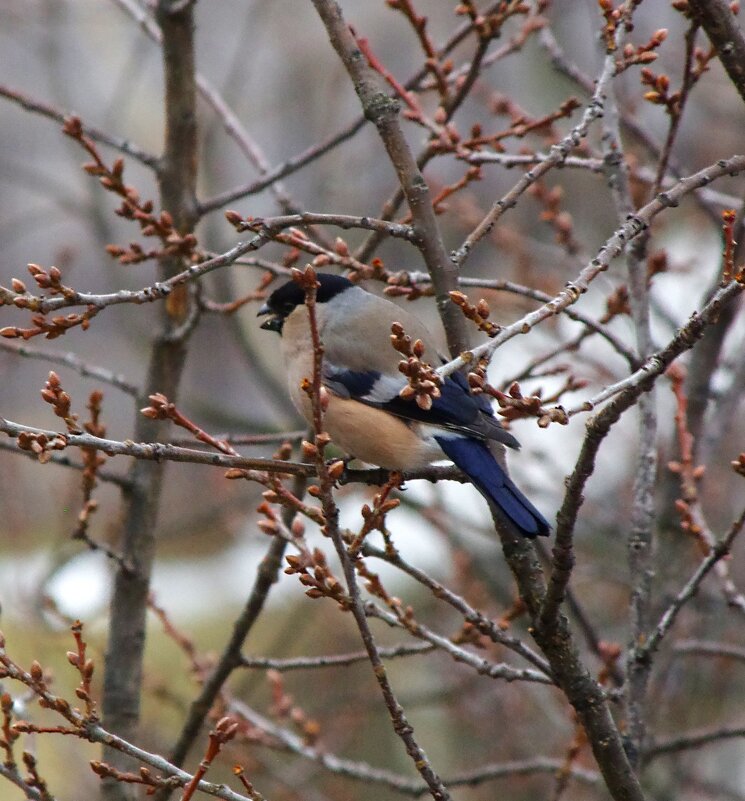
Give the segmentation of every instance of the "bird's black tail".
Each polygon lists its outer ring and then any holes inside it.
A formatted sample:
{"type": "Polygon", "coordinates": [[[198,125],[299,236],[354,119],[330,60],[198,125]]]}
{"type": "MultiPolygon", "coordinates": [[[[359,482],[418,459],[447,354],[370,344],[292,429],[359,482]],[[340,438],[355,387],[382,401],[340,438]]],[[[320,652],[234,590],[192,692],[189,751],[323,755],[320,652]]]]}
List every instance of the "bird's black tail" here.
{"type": "Polygon", "coordinates": [[[436,440],[448,458],[470,478],[474,485],[488,500],[492,501],[521,534],[530,538],[549,535],[551,529],[549,524],[543,516],[508,477],[485,443],[473,438],[449,436],[437,436],[436,440]]]}

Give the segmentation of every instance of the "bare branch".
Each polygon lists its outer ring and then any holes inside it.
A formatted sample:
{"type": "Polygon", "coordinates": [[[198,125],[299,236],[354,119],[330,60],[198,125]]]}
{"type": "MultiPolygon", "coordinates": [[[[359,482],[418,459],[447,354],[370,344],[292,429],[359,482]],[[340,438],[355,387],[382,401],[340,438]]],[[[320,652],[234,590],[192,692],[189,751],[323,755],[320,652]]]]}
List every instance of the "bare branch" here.
{"type": "MultiPolygon", "coordinates": [[[[129,140],[116,137],[87,124],[82,124],[83,132],[87,136],[96,141],[111,147],[135,159],[149,168],[157,170],[159,166],[159,161],[158,157],[148,153],[129,140]]],[[[28,111],[39,114],[62,125],[72,115],[68,112],[64,112],[52,106],[33,99],[26,95],[7,86],[0,85],[0,95],[18,104],[28,111]]]]}
{"type": "Polygon", "coordinates": [[[73,352],[63,353],[52,352],[24,344],[19,344],[0,340],[0,349],[28,358],[36,359],[66,366],[77,372],[84,377],[93,378],[115,387],[125,393],[137,397],[140,393],[139,388],[125,378],[103,367],[86,363],[73,352]]]}
{"type": "Polygon", "coordinates": [[[690,733],[670,738],[665,740],[657,739],[644,751],[644,761],[648,762],[668,754],[673,754],[681,751],[699,748],[706,745],[715,744],[721,741],[734,738],[745,738],[745,726],[734,725],[718,727],[713,729],[690,733]]]}
{"type": "Polygon", "coordinates": [[[734,646],[728,643],[721,642],[691,640],[684,640],[676,643],[673,650],[677,653],[689,655],[701,655],[725,658],[729,658],[745,662],[745,647],[734,646]]]}
{"type": "MultiPolygon", "coordinates": [[[[341,666],[345,667],[361,662],[368,662],[369,658],[366,651],[360,651],[356,653],[279,659],[251,656],[241,656],[240,666],[249,669],[265,669],[276,670],[280,672],[341,666]]],[[[430,643],[417,643],[417,644],[378,648],[380,656],[385,659],[393,659],[430,653],[436,647],[430,643]]]]}

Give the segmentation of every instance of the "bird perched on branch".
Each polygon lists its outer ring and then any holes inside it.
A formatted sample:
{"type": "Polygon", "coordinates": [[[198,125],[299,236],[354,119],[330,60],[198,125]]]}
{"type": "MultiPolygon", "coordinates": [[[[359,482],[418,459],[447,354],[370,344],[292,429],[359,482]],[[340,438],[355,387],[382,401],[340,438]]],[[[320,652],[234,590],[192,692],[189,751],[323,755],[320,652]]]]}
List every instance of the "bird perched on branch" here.
{"type": "MultiPolygon", "coordinates": [[[[340,275],[318,273],[315,312],[317,328],[323,345],[322,376],[325,399],[324,426],[335,444],[353,457],[389,470],[413,471],[447,458],[460,468],[498,513],[525,537],[550,534],[549,523],[508,477],[492,453],[491,442],[517,449],[520,443],[500,425],[484,395],[471,395],[465,377],[459,372],[440,380],[421,358],[442,363],[428,331],[417,318],[390,301],[371,294],[340,275]],[[415,343],[409,359],[401,359],[408,345],[415,343]]],[[[308,421],[312,421],[312,401],[301,385],[313,375],[314,353],[305,291],[301,285],[291,280],[274,291],[257,315],[272,315],[260,327],[281,334],[292,402],[308,421]]]]}

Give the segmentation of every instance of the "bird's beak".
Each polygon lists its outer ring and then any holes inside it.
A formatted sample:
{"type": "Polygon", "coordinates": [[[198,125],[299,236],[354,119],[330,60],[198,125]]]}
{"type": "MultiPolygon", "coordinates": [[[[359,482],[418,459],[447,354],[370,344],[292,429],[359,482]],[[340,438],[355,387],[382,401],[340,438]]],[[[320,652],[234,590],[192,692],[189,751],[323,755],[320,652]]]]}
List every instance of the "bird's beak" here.
{"type": "MultiPolygon", "coordinates": [[[[260,326],[261,329],[281,333],[284,320],[280,315],[275,315],[264,321],[260,326]]],[[[264,316],[274,314],[266,302],[261,307],[257,313],[257,316],[264,316]]]]}

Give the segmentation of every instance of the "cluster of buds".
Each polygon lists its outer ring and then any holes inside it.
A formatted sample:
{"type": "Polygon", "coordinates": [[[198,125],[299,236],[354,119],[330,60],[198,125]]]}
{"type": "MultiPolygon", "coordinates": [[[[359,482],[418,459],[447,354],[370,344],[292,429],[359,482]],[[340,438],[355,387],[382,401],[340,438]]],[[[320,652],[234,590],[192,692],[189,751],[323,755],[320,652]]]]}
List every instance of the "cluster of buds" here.
{"type": "Polygon", "coordinates": [[[470,182],[481,180],[482,176],[482,170],[480,165],[475,165],[468,168],[466,172],[462,178],[454,183],[443,188],[432,201],[433,207],[436,214],[443,214],[449,209],[444,200],[468,186],[470,182]]]}
{"type": "Polygon", "coordinates": [[[265,533],[272,536],[277,536],[281,534],[285,539],[290,539],[301,554],[307,554],[308,550],[305,539],[306,526],[305,521],[300,514],[295,514],[288,529],[282,526],[281,522],[275,511],[265,499],[257,508],[258,513],[265,515],[265,520],[259,520],[257,524],[260,529],[265,533]]]}
{"type": "Polygon", "coordinates": [[[463,141],[462,145],[464,149],[476,151],[480,151],[484,146],[489,146],[500,152],[504,152],[501,141],[510,138],[523,138],[528,134],[534,132],[541,132],[553,139],[552,132],[552,126],[555,121],[569,117],[581,104],[577,98],[571,97],[564,101],[557,110],[539,118],[532,118],[506,95],[502,94],[496,94],[491,101],[491,111],[496,115],[506,115],[510,117],[511,123],[507,129],[494,134],[485,134],[478,123],[472,126],[469,139],[463,141]]]}
{"type": "Polygon", "coordinates": [[[0,729],[0,748],[5,752],[4,767],[11,768],[16,764],[13,749],[14,742],[20,737],[20,733],[14,730],[12,726],[13,710],[14,703],[11,695],[7,692],[3,692],[0,696],[0,711],[2,714],[2,726],[0,729]]]}
{"type": "Polygon", "coordinates": [[[623,49],[623,58],[617,61],[616,68],[617,72],[619,73],[631,66],[637,64],[649,64],[657,59],[658,54],[654,51],[660,47],[667,37],[668,32],[667,29],[658,29],[653,34],[650,39],[646,44],[635,46],[628,42],[623,49]]]}
{"type": "Polygon", "coordinates": [[[170,786],[169,782],[153,774],[151,770],[143,766],[140,767],[137,773],[120,771],[108,763],[97,760],[91,760],[89,764],[93,772],[102,779],[114,779],[115,781],[130,784],[140,784],[153,789],[147,792],[153,793],[155,789],[170,786]]]}
{"type": "Polygon", "coordinates": [[[140,413],[147,418],[155,420],[161,420],[172,419],[177,411],[175,405],[169,401],[166,396],[161,393],[155,393],[147,397],[151,405],[140,409],[140,413]]]}
{"type": "Polygon", "coordinates": [[[181,234],[173,227],[173,219],[167,211],[162,211],[158,216],[152,213],[152,203],[148,201],[135,210],[126,202],[115,212],[126,219],[137,220],[140,224],[144,236],[155,236],[160,237],[163,247],[146,250],[137,242],[130,242],[126,248],[113,244],[107,245],[105,249],[108,254],[117,259],[122,264],[134,264],[155,258],[180,256],[194,262],[202,257],[197,251],[197,237],[191,233],[181,234]]]}
{"type": "Polygon", "coordinates": [[[261,531],[269,536],[277,536],[280,532],[280,520],[274,509],[267,500],[263,500],[258,506],[256,511],[265,517],[257,521],[257,526],[261,531]]]}
{"type": "Polygon", "coordinates": [[[528,15],[529,11],[528,3],[501,3],[497,11],[489,14],[481,14],[473,0],[463,0],[455,9],[455,15],[469,16],[479,37],[488,40],[496,37],[507,19],[518,14],[528,15]]]}
{"type": "MultiPolygon", "coordinates": [[[[37,696],[40,707],[54,711],[60,714],[77,727],[82,722],[79,712],[73,709],[69,702],[65,699],[54,695],[50,692],[49,685],[51,678],[49,672],[44,670],[40,663],[36,660],[32,661],[28,671],[24,670],[9,657],[5,651],[5,638],[0,632],[0,679],[10,678],[21,682],[37,696]]],[[[12,727],[13,732],[30,733],[36,731],[35,725],[24,721],[17,721],[12,727]]],[[[70,733],[70,729],[64,729],[60,733],[70,733]]],[[[8,707],[7,701],[3,706],[8,707]]]]}
{"type": "Polygon", "coordinates": [[[648,68],[641,69],[641,84],[649,88],[643,96],[645,100],[653,104],[665,106],[667,113],[675,117],[679,113],[681,96],[680,91],[670,92],[670,80],[669,76],[663,73],[658,75],[648,68]]]}
{"type": "Polygon", "coordinates": [[[291,277],[294,282],[300,286],[307,295],[311,295],[320,285],[317,279],[317,273],[312,265],[306,265],[305,269],[295,268],[291,268],[291,277]]]}
{"type": "Polygon", "coordinates": [[[623,653],[623,649],[618,643],[605,641],[601,640],[598,644],[598,656],[602,659],[603,665],[598,674],[598,683],[602,686],[607,685],[612,676],[618,669],[618,663],[623,653]]]}
{"type": "Polygon", "coordinates": [[[89,720],[97,719],[95,704],[91,695],[91,683],[95,668],[94,661],[86,656],[87,645],[82,636],[83,624],[79,621],[75,621],[71,628],[77,646],[76,651],[67,651],[67,658],[70,664],[78,670],[82,681],[75,691],[77,697],[85,702],[86,708],[86,715],[89,720]]]}
{"type": "MultiPolygon", "coordinates": [[[[269,483],[271,488],[266,490],[261,494],[267,504],[281,504],[286,507],[295,510],[322,527],[326,524],[325,516],[320,508],[304,503],[282,485],[276,476],[264,479],[264,483],[269,483]]],[[[272,535],[279,532],[279,525],[272,526],[265,525],[261,527],[264,532],[272,535]]],[[[315,498],[321,493],[317,485],[313,485],[314,490],[308,489],[308,493],[315,498]]],[[[301,528],[298,533],[293,527],[293,535],[298,536],[303,533],[301,528]]],[[[251,472],[250,477],[256,479],[256,475],[251,472]]],[[[257,511],[263,512],[261,505],[257,511]]],[[[242,476],[233,476],[237,478],[242,476]]]]}
{"type": "Polygon", "coordinates": [[[457,645],[471,645],[477,648],[482,649],[486,647],[486,639],[479,629],[477,625],[469,621],[465,621],[459,631],[451,637],[451,641],[457,645]]]}
{"type": "Polygon", "coordinates": [[[401,487],[403,482],[401,473],[393,472],[380,492],[375,494],[372,507],[366,503],[361,507],[361,514],[364,521],[360,531],[349,545],[350,556],[358,553],[362,546],[366,537],[373,531],[380,531],[386,540],[386,544],[389,549],[393,548],[386,525],[387,513],[400,506],[400,500],[388,497],[394,488],[401,487]]]}
{"type": "MultiPolygon", "coordinates": [[[[176,425],[188,431],[198,440],[228,455],[238,455],[237,451],[227,442],[216,438],[206,432],[181,413],[174,403],[170,402],[163,393],[155,393],[147,397],[151,405],[140,409],[140,413],[147,418],[155,420],[170,420],[176,425]]],[[[239,474],[225,475],[229,478],[246,477],[240,470],[239,474]]]]}
{"type": "Polygon", "coordinates": [[[586,382],[580,381],[569,376],[564,386],[550,398],[543,398],[539,395],[523,396],[518,383],[513,381],[506,394],[485,384],[484,390],[496,399],[500,407],[499,415],[509,421],[533,417],[537,419],[538,427],[545,428],[552,423],[567,425],[569,421],[566,411],[561,405],[551,406],[545,406],[550,402],[555,402],[564,392],[578,389],[584,386],[586,382]]]}
{"type": "Polygon", "coordinates": [[[413,343],[400,323],[394,322],[391,327],[391,344],[395,350],[405,356],[405,360],[399,361],[398,370],[407,377],[407,385],[400,391],[399,396],[405,400],[414,400],[421,409],[428,410],[432,407],[433,399],[440,397],[440,386],[443,380],[430,365],[422,360],[425,348],[423,342],[417,339],[413,343]]]}
{"type": "Polygon", "coordinates": [[[621,20],[623,12],[623,4],[616,8],[613,7],[612,0],[598,0],[598,4],[601,12],[605,20],[605,24],[601,33],[608,53],[614,52],[616,49],[615,37],[617,28],[621,20]]]}
{"type": "Polygon", "coordinates": [[[487,334],[490,338],[496,336],[500,330],[500,326],[494,323],[489,320],[490,310],[488,303],[485,299],[480,299],[475,305],[470,303],[467,296],[462,292],[456,290],[449,293],[450,299],[458,306],[465,317],[475,323],[478,329],[487,334]]]}
{"type": "Polygon", "coordinates": [[[344,609],[350,609],[351,600],[345,591],[343,585],[333,574],[328,566],[325,555],[320,549],[316,548],[311,552],[307,552],[296,555],[286,555],[287,566],[284,572],[289,575],[297,574],[301,583],[308,588],[305,594],[309,597],[314,599],[325,597],[335,600],[344,609]]]}
{"type": "Polygon", "coordinates": [[[93,159],[82,166],[87,174],[97,177],[104,188],[120,197],[123,202],[114,212],[125,219],[138,222],[142,235],[160,239],[162,248],[146,250],[137,243],[130,243],[127,248],[110,243],[105,250],[122,264],[134,264],[153,258],[180,256],[193,261],[200,259],[202,255],[197,252],[197,238],[191,233],[181,234],[175,227],[171,214],[166,211],[155,213],[152,201],[142,201],[137,190],[124,182],[124,160],[119,156],[110,167],[103,161],[94,142],[84,134],[80,119],[74,116],[66,118],[62,132],[78,142],[93,159]]]}
{"type": "Polygon", "coordinates": [[[44,464],[50,461],[52,457],[52,451],[57,450],[62,450],[67,447],[67,440],[65,436],[61,434],[56,434],[52,438],[43,433],[21,432],[18,436],[16,441],[19,448],[36,454],[39,462],[44,464]]]}
{"type": "MultiPolygon", "coordinates": [[[[79,539],[86,539],[86,532],[90,523],[91,515],[97,511],[99,503],[91,497],[97,483],[97,474],[100,467],[105,463],[106,459],[97,449],[84,446],[81,450],[84,467],[82,475],[83,497],[83,504],[78,516],[78,526],[72,536],[79,539]]],[[[87,406],[91,416],[84,424],[85,431],[93,436],[103,438],[106,434],[106,428],[101,422],[103,393],[99,391],[94,391],[90,394],[87,406]]]]}
{"type": "MultiPolygon", "coordinates": [[[[392,486],[390,482],[382,493],[378,493],[374,496],[372,508],[368,503],[364,503],[360,511],[364,521],[364,528],[368,531],[378,530],[381,531],[385,528],[385,517],[387,513],[400,506],[400,500],[388,498],[388,494],[392,486]]],[[[397,481],[393,482],[398,485],[402,476],[399,475],[397,481]]]]}
{"type": "MultiPolygon", "coordinates": [[[[27,265],[28,271],[40,289],[48,291],[50,295],[62,295],[67,298],[74,299],[76,295],[75,291],[62,283],[62,274],[59,268],[52,266],[46,271],[38,265],[32,263],[27,265]]],[[[17,279],[13,279],[12,285],[15,292],[24,293],[27,291],[24,283],[17,279]]],[[[21,308],[28,307],[21,302],[14,304],[21,308]]]]}
{"type": "Polygon", "coordinates": [[[627,316],[631,314],[631,310],[629,300],[628,288],[625,284],[621,284],[606,298],[606,311],[600,320],[604,324],[608,322],[617,316],[627,316]]]}
{"type": "MultiPolygon", "coordinates": [[[[313,443],[304,439],[301,443],[301,450],[304,457],[310,460],[316,460],[323,455],[324,450],[331,442],[331,438],[328,432],[322,431],[314,437],[313,443]]],[[[329,392],[323,387],[320,388],[320,398],[321,408],[324,412],[329,402],[329,392]]],[[[306,379],[301,384],[301,389],[311,396],[312,388],[311,382],[306,379]]]]}
{"type": "Polygon", "coordinates": [[[735,237],[735,226],[737,215],[734,209],[727,209],[722,212],[724,246],[722,258],[723,265],[722,270],[722,278],[721,285],[724,286],[731,282],[735,274],[735,250],[736,244],[735,237]]]}
{"type": "Polygon", "coordinates": [[[703,531],[702,527],[696,518],[693,507],[689,502],[682,498],[677,498],[674,503],[676,511],[680,518],[680,525],[682,530],[696,538],[697,541],[701,546],[704,555],[708,555],[709,547],[702,535],[703,531]]]}
{"type": "MultiPolygon", "coordinates": [[[[43,315],[32,315],[31,320],[33,327],[25,329],[13,326],[0,328],[0,336],[11,339],[20,338],[27,340],[35,336],[44,335],[46,339],[52,340],[64,335],[69,329],[79,326],[86,331],[90,325],[90,320],[100,311],[95,306],[89,305],[85,311],[80,313],[71,313],[64,315],[56,316],[49,320],[43,315]]],[[[22,296],[19,300],[26,300],[22,296]]]]}
{"type": "Polygon", "coordinates": [[[557,243],[564,247],[571,256],[579,251],[579,246],[573,235],[573,222],[571,214],[567,211],[560,208],[564,195],[564,189],[558,185],[548,190],[542,181],[537,181],[529,187],[528,192],[540,203],[543,208],[540,215],[541,220],[550,224],[555,233],[557,243]]]}
{"type": "Polygon", "coordinates": [[[513,382],[505,393],[495,389],[489,393],[496,399],[500,407],[499,415],[509,421],[532,417],[540,417],[545,411],[542,398],[537,395],[523,396],[518,382],[513,382]]]}
{"type": "MultiPolygon", "coordinates": [[[[46,334],[46,338],[53,339],[64,334],[69,328],[79,325],[85,330],[89,327],[89,320],[98,312],[95,307],[89,306],[85,312],[79,314],[57,315],[50,321],[42,314],[32,315],[33,328],[24,329],[13,326],[0,328],[0,336],[7,338],[22,338],[26,340],[40,334],[46,334]]],[[[78,294],[71,288],[62,283],[62,274],[58,267],[53,266],[46,270],[35,264],[28,264],[27,269],[40,289],[45,290],[51,295],[61,295],[74,302],[78,294]]],[[[13,305],[18,308],[38,311],[42,309],[44,296],[39,297],[29,294],[25,283],[17,278],[12,278],[11,289],[0,286],[0,305],[13,305]]]]}
{"type": "MultiPolygon", "coordinates": [[[[27,340],[43,333],[47,339],[54,339],[65,334],[67,330],[73,327],[79,326],[86,331],[90,324],[90,319],[98,313],[98,309],[90,304],[84,312],[56,316],[49,320],[42,314],[35,314],[31,316],[32,328],[22,328],[11,326],[0,328],[0,336],[7,338],[20,338],[27,340]]],[[[51,295],[61,295],[74,303],[78,295],[73,288],[62,284],[62,274],[58,267],[53,266],[46,270],[35,264],[30,264],[26,267],[39,288],[46,291],[51,295]]],[[[12,278],[11,289],[0,287],[0,305],[13,305],[18,308],[38,311],[43,308],[43,295],[39,297],[29,294],[25,283],[17,278],[12,278]]]]}
{"type": "Polygon", "coordinates": [[[364,579],[364,587],[373,596],[380,599],[406,629],[416,635],[419,630],[419,625],[416,620],[413,607],[403,602],[399,597],[389,594],[382,583],[380,576],[369,569],[364,561],[358,558],[355,562],[355,568],[360,577],[364,579]]]}
{"type": "Polygon", "coordinates": [[[307,746],[311,747],[315,745],[319,737],[321,729],[320,724],[316,720],[309,718],[303,709],[295,703],[293,696],[285,690],[282,674],[276,670],[268,670],[266,676],[271,689],[272,699],[272,706],[271,711],[274,716],[281,719],[289,719],[300,734],[307,746]]]}
{"type": "Polygon", "coordinates": [[[416,300],[422,297],[435,295],[434,288],[431,283],[423,286],[416,283],[408,272],[403,271],[393,274],[389,274],[387,278],[387,285],[383,293],[391,297],[404,297],[410,301],[416,300]]]}
{"type": "MultiPolygon", "coordinates": [[[[665,106],[667,113],[674,118],[680,114],[680,107],[682,96],[682,91],[670,92],[670,81],[668,76],[664,74],[657,75],[651,70],[645,67],[641,71],[641,84],[650,88],[644,95],[644,99],[654,104],[665,106]]],[[[693,62],[687,80],[689,90],[709,68],[709,63],[717,53],[713,46],[706,50],[696,47],[693,52],[693,62]]]]}
{"type": "Polygon", "coordinates": [[[239,234],[247,230],[256,231],[262,227],[264,223],[262,218],[256,218],[251,216],[244,218],[236,210],[227,210],[224,214],[226,219],[235,229],[239,234]]]}
{"type": "Polygon", "coordinates": [[[473,368],[467,373],[467,379],[471,393],[477,395],[485,392],[490,395],[495,390],[486,381],[488,363],[487,359],[481,358],[473,368]]]}
{"type": "MultiPolygon", "coordinates": [[[[106,435],[106,428],[101,421],[103,394],[101,391],[95,390],[90,394],[88,403],[86,407],[90,413],[90,418],[84,424],[85,431],[93,436],[104,438],[106,435]]],[[[104,457],[98,455],[98,451],[83,448],[85,465],[84,478],[88,478],[93,479],[96,469],[105,461],[104,457]]]]}
{"type": "Polygon", "coordinates": [[[63,390],[59,377],[54,371],[50,371],[45,387],[41,392],[42,399],[51,405],[53,408],[55,415],[63,419],[68,429],[72,433],[80,433],[81,431],[78,421],[78,415],[71,412],[71,398],[67,392],[63,390]]]}

